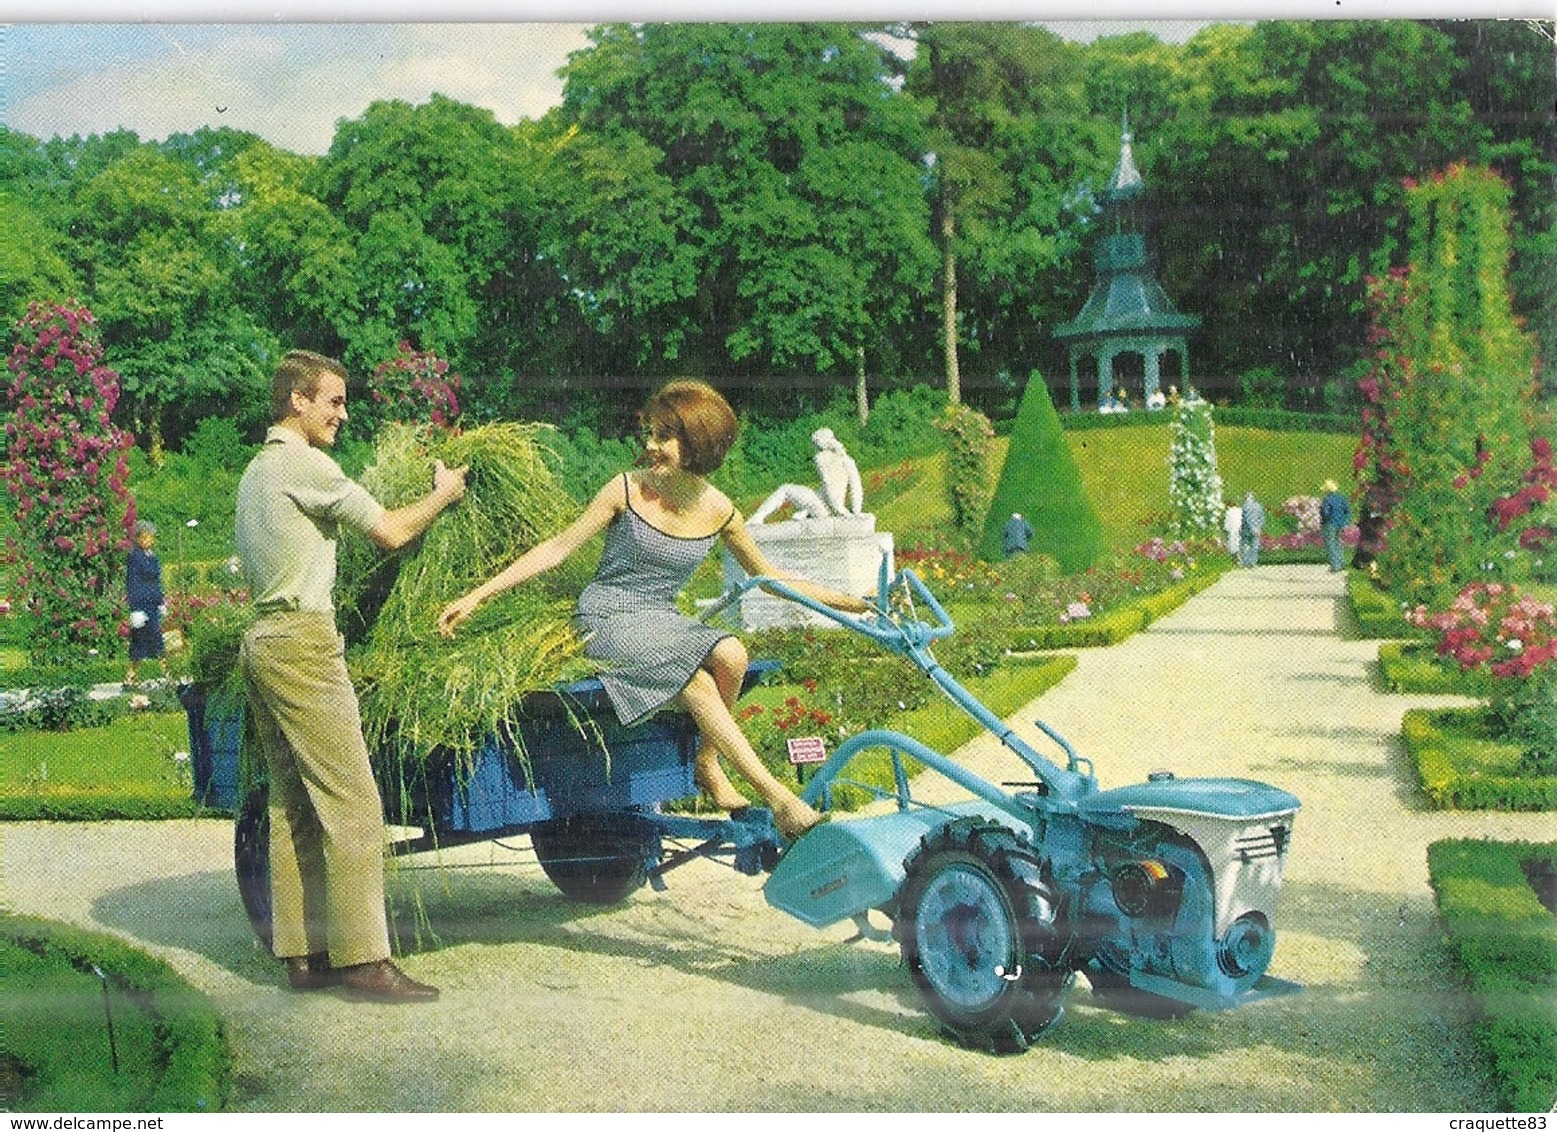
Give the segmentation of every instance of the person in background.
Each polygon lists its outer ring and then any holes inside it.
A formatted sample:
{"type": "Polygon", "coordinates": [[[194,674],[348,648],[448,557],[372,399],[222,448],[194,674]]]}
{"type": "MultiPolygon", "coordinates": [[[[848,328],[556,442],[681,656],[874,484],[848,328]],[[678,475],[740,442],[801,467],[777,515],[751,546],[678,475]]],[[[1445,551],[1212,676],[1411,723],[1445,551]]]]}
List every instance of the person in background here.
{"type": "Polygon", "coordinates": [[[438,618],[438,630],[449,638],[483,601],[559,566],[597,533],[606,532],[596,576],[579,596],[576,624],[584,636],[584,655],[605,663],[599,675],[621,723],[631,725],[667,706],[675,705],[693,717],[702,738],[695,760],[695,781],[719,807],[739,814],[748,804],[719,764],[723,753],[769,805],[778,833],[793,841],[825,819],[776,779],[763,763],[731,713],[749,664],[745,647],[735,636],[680,614],[674,599],[719,540],[748,575],[776,577],[813,599],[846,612],[864,612],[865,601],[773,569],[730,500],[704,477],[718,469],[737,438],[738,420],[723,396],[702,381],[678,380],[662,388],[639,413],[645,440],[640,468],[608,480],[576,521],[558,534],[529,548],[504,570],[447,605],[438,618]]]}
{"type": "Polygon", "coordinates": [[[385,904],[383,809],[362,732],[359,704],[344,660],[344,641],[337,631],[333,603],[338,532],[343,525],[358,531],[384,551],[396,550],[420,536],[443,511],[465,495],[465,471],[434,463],[430,493],[391,512],[347,476],[327,453],[346,418],[346,370],[336,359],[296,349],[284,356],[272,380],[272,427],[239,481],[235,541],[258,620],[243,636],[238,656],[251,714],[268,769],[274,954],[283,962],[291,988],[302,991],[335,986],[358,998],[397,1003],[434,1000],[438,989],[411,979],[391,961],[385,904]]]}
{"type": "Polygon", "coordinates": [[[1239,558],[1242,566],[1251,567],[1257,565],[1260,546],[1260,540],[1266,518],[1265,511],[1252,492],[1247,492],[1241,509],[1241,517],[1239,558]]]}
{"type": "Polygon", "coordinates": [[[1226,507],[1224,518],[1224,529],[1226,537],[1226,543],[1229,553],[1235,557],[1239,554],[1241,538],[1242,522],[1242,510],[1240,506],[1234,505],[1226,507]]]}
{"type": "Polygon", "coordinates": [[[140,519],[134,526],[133,545],[128,555],[126,588],[129,611],[129,651],[130,663],[124,683],[127,688],[137,684],[138,666],[144,661],[163,658],[164,652],[164,639],[161,625],[166,613],[161,564],[153,549],[156,538],[156,526],[149,521],[140,519]]]}
{"type": "Polygon", "coordinates": [[[1321,531],[1329,563],[1330,572],[1340,572],[1343,568],[1343,553],[1341,543],[1341,533],[1351,520],[1351,507],[1345,496],[1341,494],[1335,481],[1327,479],[1322,486],[1323,495],[1320,505],[1321,531]]]}
{"type": "Polygon", "coordinates": [[[1035,532],[1031,524],[1018,512],[1013,512],[1003,527],[1002,536],[1002,547],[1003,553],[1007,558],[1016,553],[1027,552],[1035,532]]]}

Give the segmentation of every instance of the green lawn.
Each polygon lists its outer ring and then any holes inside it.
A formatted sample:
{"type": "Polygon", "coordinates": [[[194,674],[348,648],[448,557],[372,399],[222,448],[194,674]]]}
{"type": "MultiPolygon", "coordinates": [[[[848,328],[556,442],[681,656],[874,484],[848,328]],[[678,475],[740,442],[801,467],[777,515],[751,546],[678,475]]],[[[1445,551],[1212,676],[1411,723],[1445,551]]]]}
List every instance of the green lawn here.
{"type": "MultiPolygon", "coordinates": [[[[1147,538],[1147,525],[1168,512],[1168,460],[1171,426],[1165,422],[1118,428],[1073,431],[1066,434],[1086,491],[1103,525],[1110,548],[1127,551],[1147,538]]],[[[1286,498],[1298,495],[1320,495],[1319,486],[1326,478],[1349,486],[1356,437],[1308,432],[1280,432],[1229,425],[1215,429],[1218,465],[1229,501],[1251,489],[1272,514],[1286,498]]],[[[877,509],[867,497],[865,509],[875,511],[879,529],[893,532],[900,546],[928,540],[949,526],[950,512],[945,489],[945,456],[939,455],[912,461],[921,478],[916,490],[887,501],[877,509]]],[[[997,478],[1008,453],[1009,439],[1002,437],[996,439],[992,472],[997,478]]]]}
{"type": "Polygon", "coordinates": [[[0,1107],[22,1111],[122,1113],[143,1112],[214,1112],[223,1108],[230,1089],[231,1056],[222,1021],[210,1001],[184,983],[169,966],[114,937],[59,924],[0,913],[0,969],[6,972],[6,994],[0,997],[0,1073],[8,1088],[0,1096],[0,1107]],[[110,1045],[107,1022],[111,1011],[114,1038],[110,1045]]]}
{"type": "Polygon", "coordinates": [[[0,820],[77,818],[81,820],[183,816],[194,813],[188,763],[174,760],[173,754],[189,748],[188,728],[184,713],[128,714],[109,726],[65,731],[27,731],[0,734],[0,820]]]}

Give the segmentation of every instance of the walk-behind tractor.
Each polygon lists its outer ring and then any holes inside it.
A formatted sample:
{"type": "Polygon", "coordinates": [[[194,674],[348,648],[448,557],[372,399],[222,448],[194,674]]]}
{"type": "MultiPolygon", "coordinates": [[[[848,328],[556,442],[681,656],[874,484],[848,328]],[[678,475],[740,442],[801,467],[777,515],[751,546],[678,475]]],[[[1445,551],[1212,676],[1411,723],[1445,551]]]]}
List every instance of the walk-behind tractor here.
{"type": "MultiPolygon", "coordinates": [[[[889,580],[883,567],[874,609],[859,617],[832,612],[773,579],[748,579],[709,615],[756,585],[798,602],[912,661],[952,700],[1026,764],[1034,777],[1004,790],[903,733],[877,729],[848,738],[820,767],[803,792],[808,803],[827,811],[842,785],[878,799],[856,815],[841,815],[786,845],[764,809],[718,820],[665,812],[661,805],[691,794],[696,732],[688,718],[670,711],[632,729],[619,728],[596,680],[528,698],[515,718],[516,735],[494,737],[471,765],[431,763],[380,776],[390,823],[418,831],[390,846],[398,854],[527,833],[540,866],[565,895],[594,903],[619,902],[647,881],[662,890],[667,871],[696,858],[723,859],[745,874],[767,873],[767,903],[817,928],[852,920],[863,939],[896,940],[910,975],[946,1032],[961,1043],[998,1052],[1018,1052],[1058,1021],[1077,971],[1104,1003],[1138,1014],[1172,1016],[1196,1008],[1221,1009],[1300,989],[1265,973],[1275,946],[1273,915],[1299,800],[1279,788],[1239,778],[1181,778],[1162,770],[1133,785],[1099,791],[1091,763],[1042,721],[1036,725],[1066,756],[1063,768],[1034,750],[936,663],[930,645],[954,629],[936,598],[909,569],[889,580]],[[888,751],[896,788],[884,790],[845,777],[851,761],[866,751],[888,751]],[[910,763],[950,780],[971,797],[934,805],[912,796],[910,763]]],[[[239,801],[235,853],[240,892],[257,931],[269,942],[268,828],[262,785],[239,801]]],[[[198,746],[232,725],[191,712],[191,735],[198,746]]]]}

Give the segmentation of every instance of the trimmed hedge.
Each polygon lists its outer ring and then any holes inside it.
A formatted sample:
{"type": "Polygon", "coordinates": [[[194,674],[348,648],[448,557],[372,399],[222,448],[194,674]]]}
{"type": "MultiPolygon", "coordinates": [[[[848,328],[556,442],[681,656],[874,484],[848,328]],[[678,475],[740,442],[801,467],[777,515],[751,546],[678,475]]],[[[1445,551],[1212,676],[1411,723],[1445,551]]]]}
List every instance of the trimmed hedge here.
{"type": "Polygon", "coordinates": [[[1484,670],[1464,672],[1452,661],[1438,655],[1434,646],[1426,641],[1386,642],[1379,645],[1379,661],[1384,683],[1390,691],[1399,693],[1450,694],[1485,697],[1491,693],[1491,679],[1484,670]]]}
{"type": "Polygon", "coordinates": [[[1557,1102],[1557,920],[1535,895],[1530,873],[1557,870],[1557,843],[1531,844],[1456,839],[1436,842],[1428,847],[1429,877],[1445,927],[1449,948],[1464,971],[1480,1015],[1474,1037],[1488,1064],[1500,1102],[1506,1111],[1546,1112],[1557,1102]]]}
{"type": "Polygon", "coordinates": [[[47,793],[25,793],[0,795],[0,821],[57,821],[160,820],[216,815],[217,811],[198,806],[192,799],[186,786],[177,797],[150,786],[121,788],[96,788],[82,787],[51,790],[47,793]]]}
{"type": "Polygon", "coordinates": [[[222,1110],[229,1095],[231,1058],[223,1022],[210,1000],[181,980],[168,965],[111,936],[40,919],[0,914],[0,952],[9,951],[6,994],[0,997],[0,1047],[23,1072],[21,1095],[6,1100],[20,1110],[106,1112],[212,1112],[222,1110]],[[120,1072],[112,1072],[101,990],[93,965],[107,976],[117,1039],[122,1050],[120,1072]]]}
{"type": "Polygon", "coordinates": [[[1362,637],[1366,639],[1396,639],[1419,640],[1428,638],[1427,632],[1405,622],[1400,602],[1387,591],[1380,588],[1365,572],[1350,569],[1347,575],[1347,593],[1362,637]]]}
{"type": "Polygon", "coordinates": [[[1515,773],[1521,757],[1521,746],[1502,740],[1501,730],[1489,708],[1410,710],[1403,715],[1402,737],[1417,770],[1421,787],[1436,809],[1535,811],[1557,809],[1557,775],[1525,777],[1515,773]]]}
{"type": "Polygon", "coordinates": [[[1228,567],[1208,567],[1181,582],[1123,606],[1064,624],[1019,627],[1004,631],[1005,647],[1013,652],[1036,652],[1073,648],[1104,647],[1118,643],[1171,612],[1218,580],[1228,567]]]}

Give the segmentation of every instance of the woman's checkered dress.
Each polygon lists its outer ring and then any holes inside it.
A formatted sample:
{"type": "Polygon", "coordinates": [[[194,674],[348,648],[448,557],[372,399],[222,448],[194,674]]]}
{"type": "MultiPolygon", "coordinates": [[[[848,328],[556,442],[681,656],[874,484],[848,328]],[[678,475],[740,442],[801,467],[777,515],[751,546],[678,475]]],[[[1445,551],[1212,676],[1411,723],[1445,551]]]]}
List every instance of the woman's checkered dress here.
{"type": "Polygon", "coordinates": [[[585,637],[585,656],[606,662],[599,676],[623,724],[638,722],[673,700],[688,684],[720,640],[731,635],[687,617],[676,608],[675,598],[708,554],[723,528],[696,539],[671,535],[655,527],[633,509],[626,475],[622,476],[626,508],[609,526],[596,576],[580,595],[576,623],[585,637]]]}

